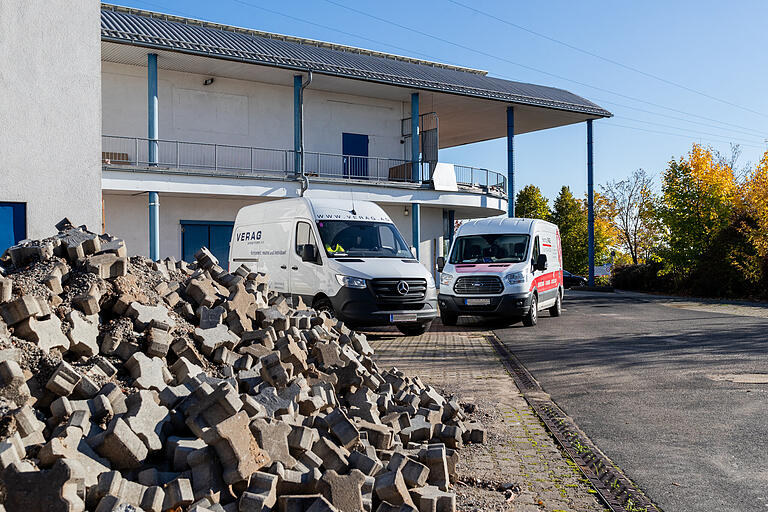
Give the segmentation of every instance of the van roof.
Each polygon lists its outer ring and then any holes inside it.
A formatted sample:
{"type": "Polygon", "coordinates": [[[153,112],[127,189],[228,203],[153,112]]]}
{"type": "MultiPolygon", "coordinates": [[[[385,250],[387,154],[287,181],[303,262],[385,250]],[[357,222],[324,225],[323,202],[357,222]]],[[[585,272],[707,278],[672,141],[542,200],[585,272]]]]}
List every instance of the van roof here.
{"type": "Polygon", "coordinates": [[[242,208],[238,214],[246,217],[257,212],[264,216],[267,211],[271,219],[278,219],[287,216],[293,217],[298,216],[305,216],[319,220],[343,220],[392,222],[388,215],[376,204],[372,202],[347,199],[317,199],[305,197],[299,197],[259,203],[242,208]]]}
{"type": "Polygon", "coordinates": [[[556,230],[557,226],[549,222],[539,219],[517,218],[511,218],[504,216],[498,216],[487,218],[470,220],[462,224],[457,232],[457,236],[462,235],[480,234],[501,233],[507,232],[512,233],[530,233],[533,228],[536,224],[549,227],[556,230]]]}

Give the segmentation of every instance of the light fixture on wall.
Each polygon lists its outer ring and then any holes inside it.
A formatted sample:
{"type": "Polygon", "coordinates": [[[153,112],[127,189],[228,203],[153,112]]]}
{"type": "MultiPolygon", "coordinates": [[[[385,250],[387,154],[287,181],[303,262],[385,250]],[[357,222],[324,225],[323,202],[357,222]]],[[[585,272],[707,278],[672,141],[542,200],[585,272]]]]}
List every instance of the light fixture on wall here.
{"type": "Polygon", "coordinates": [[[404,216],[409,216],[409,210],[407,206],[404,209],[404,213],[403,211],[404,216]]]}
{"type": "Polygon", "coordinates": [[[213,83],[215,79],[212,77],[210,78],[206,78],[208,79],[204,80],[203,85],[206,86],[210,85],[213,83]]]}

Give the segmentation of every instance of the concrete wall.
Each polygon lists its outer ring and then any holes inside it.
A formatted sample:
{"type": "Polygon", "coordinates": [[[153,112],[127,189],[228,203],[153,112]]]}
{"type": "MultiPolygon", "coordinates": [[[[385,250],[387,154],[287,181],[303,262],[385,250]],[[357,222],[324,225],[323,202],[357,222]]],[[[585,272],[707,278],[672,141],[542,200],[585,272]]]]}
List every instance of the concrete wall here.
{"type": "MultiPolygon", "coordinates": [[[[159,113],[159,139],[283,149],[293,149],[293,87],[218,77],[209,87],[202,84],[208,76],[164,70],[161,58],[158,63],[159,113]]],[[[342,132],[365,134],[369,135],[369,155],[403,159],[407,148],[401,142],[400,120],[404,117],[404,103],[313,90],[310,86],[305,92],[305,147],[307,151],[342,154],[342,132]]],[[[147,68],[103,62],[102,78],[103,134],[147,138],[147,68]]]]}
{"type": "Polygon", "coordinates": [[[66,215],[76,224],[86,224],[94,231],[101,231],[101,172],[100,153],[101,111],[100,4],[92,0],[72,0],[64,3],[41,0],[1,0],[0,5],[0,175],[0,201],[27,202],[27,236],[35,238],[49,236],[54,232],[53,225],[66,215]]]}

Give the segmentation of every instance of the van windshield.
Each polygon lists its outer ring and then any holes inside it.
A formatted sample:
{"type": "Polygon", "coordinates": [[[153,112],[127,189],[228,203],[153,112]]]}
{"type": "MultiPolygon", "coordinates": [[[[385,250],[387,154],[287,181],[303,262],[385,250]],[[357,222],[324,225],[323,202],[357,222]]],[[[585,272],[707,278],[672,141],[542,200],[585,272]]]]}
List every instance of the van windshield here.
{"type": "Polygon", "coordinates": [[[396,258],[413,258],[412,254],[396,228],[393,224],[381,222],[352,221],[338,220],[323,220],[317,222],[319,233],[326,252],[329,257],[373,257],[396,258]]]}
{"type": "Polygon", "coordinates": [[[457,238],[450,259],[450,264],[471,263],[517,263],[525,260],[527,255],[529,236],[524,234],[484,234],[482,235],[470,235],[457,238]]]}

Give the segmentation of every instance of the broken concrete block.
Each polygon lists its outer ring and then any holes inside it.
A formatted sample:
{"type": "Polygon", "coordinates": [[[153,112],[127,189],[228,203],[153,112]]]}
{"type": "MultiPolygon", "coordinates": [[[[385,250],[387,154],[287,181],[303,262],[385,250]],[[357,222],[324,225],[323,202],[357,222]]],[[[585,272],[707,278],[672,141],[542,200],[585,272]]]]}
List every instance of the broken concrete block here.
{"type": "Polygon", "coordinates": [[[186,287],[185,292],[192,300],[200,306],[212,307],[219,299],[216,287],[209,279],[199,278],[197,279],[190,279],[186,287]]]}
{"type": "Polygon", "coordinates": [[[151,327],[147,336],[147,356],[163,358],[168,354],[172,341],[172,336],[168,331],[156,328],[157,327],[151,327]]]}
{"type": "Polygon", "coordinates": [[[219,264],[219,261],[212,253],[207,247],[203,247],[196,252],[194,256],[200,268],[204,269],[208,269],[219,264]]]}
{"type": "Polygon", "coordinates": [[[191,477],[193,492],[196,499],[203,497],[208,497],[216,501],[220,500],[222,491],[226,493],[226,486],[221,476],[221,465],[213,447],[204,446],[193,451],[186,457],[186,463],[190,469],[189,473],[191,477]]]}
{"type": "Polygon", "coordinates": [[[71,394],[82,377],[79,372],[70,365],[64,361],[59,363],[56,369],[47,382],[45,388],[60,396],[67,396],[71,394]]]}
{"type": "Polygon", "coordinates": [[[313,445],[319,438],[317,431],[314,429],[299,425],[291,425],[291,431],[287,438],[290,449],[295,452],[302,453],[310,451],[313,445]]]}
{"type": "Polygon", "coordinates": [[[113,467],[120,469],[132,469],[139,468],[148,455],[148,449],[144,443],[131,429],[126,422],[120,417],[115,417],[109,424],[106,431],[102,434],[100,439],[101,443],[95,447],[96,452],[110,461],[113,467]]]}
{"type": "Polygon", "coordinates": [[[187,417],[186,424],[195,435],[202,438],[207,430],[236,414],[242,408],[243,404],[234,388],[225,382],[221,382],[215,389],[205,382],[198,386],[188,400],[192,401],[192,405],[187,408],[185,412],[187,417]]]}
{"type": "Polygon", "coordinates": [[[345,413],[340,408],[336,408],[324,418],[331,432],[334,436],[344,448],[349,449],[359,442],[360,436],[358,429],[355,426],[347,417],[345,413]]]}
{"type": "Polygon", "coordinates": [[[261,449],[248,428],[249,418],[243,410],[233,416],[213,426],[203,434],[205,442],[214,447],[223,467],[222,475],[224,482],[230,485],[245,481],[255,472],[270,463],[269,455],[261,449]]]}
{"type": "Polygon", "coordinates": [[[39,320],[32,316],[27,318],[17,325],[14,334],[23,339],[36,343],[40,349],[47,353],[54,349],[58,349],[62,352],[69,350],[70,342],[66,335],[63,334],[61,327],[61,322],[57,316],[53,314],[46,318],[39,320]]]}
{"type": "Polygon", "coordinates": [[[21,368],[17,362],[13,360],[5,360],[0,363],[0,396],[16,404],[16,406],[22,406],[30,399],[30,391],[27,385],[25,376],[21,368]]]}
{"type": "Polygon", "coordinates": [[[147,357],[143,352],[136,352],[124,363],[134,379],[134,384],[141,389],[154,389],[161,392],[172,378],[163,360],[157,357],[147,357]]]}
{"type": "Polygon", "coordinates": [[[329,470],[324,473],[321,479],[321,492],[330,503],[340,510],[347,512],[364,512],[361,488],[365,480],[364,474],[355,468],[347,475],[339,475],[333,470],[329,470]]]}
{"type": "Polygon", "coordinates": [[[374,476],[382,470],[383,465],[379,459],[370,457],[363,453],[358,451],[352,451],[348,459],[350,467],[360,470],[365,475],[374,476]]]}
{"type": "Polygon", "coordinates": [[[39,471],[20,463],[11,464],[3,473],[3,479],[6,491],[5,502],[6,509],[10,511],[39,512],[84,512],[85,504],[82,498],[85,494],[83,468],[77,461],[62,459],[56,461],[52,468],[46,471],[39,471]]]}
{"type": "Polygon", "coordinates": [[[274,507],[277,501],[277,492],[278,476],[267,473],[257,471],[251,477],[248,489],[242,496],[239,503],[239,511],[244,512],[270,510],[274,507]]]}
{"type": "Polygon", "coordinates": [[[134,324],[137,331],[143,331],[150,327],[155,327],[155,328],[167,331],[175,327],[175,322],[168,314],[168,310],[164,305],[146,306],[137,302],[132,302],[125,313],[134,320],[134,324]]]}
{"type": "Polygon", "coordinates": [[[199,315],[200,319],[199,326],[202,330],[214,328],[222,323],[223,318],[226,316],[226,312],[223,306],[218,306],[214,308],[210,308],[206,306],[201,306],[199,310],[199,315]]]}
{"type": "Polygon", "coordinates": [[[452,512],[456,512],[456,498],[454,493],[450,492],[445,492],[437,487],[432,485],[423,487],[415,488],[410,491],[411,496],[419,511],[452,512]]]}
{"type": "Polygon", "coordinates": [[[376,476],[374,490],[378,498],[393,505],[406,505],[414,507],[414,504],[411,498],[401,472],[398,470],[382,473],[376,476]]]}
{"type": "Polygon", "coordinates": [[[420,460],[429,468],[428,483],[437,486],[440,490],[447,491],[450,480],[447,464],[446,446],[442,444],[431,444],[420,451],[419,456],[420,460]]]}
{"type": "Polygon", "coordinates": [[[196,328],[192,336],[199,344],[200,350],[203,354],[210,356],[218,348],[223,346],[231,350],[234,349],[240,340],[238,336],[231,332],[225,324],[220,324],[215,327],[207,329],[196,328]]]}
{"type": "Polygon", "coordinates": [[[69,349],[76,354],[87,357],[91,357],[99,353],[99,348],[97,340],[99,333],[99,321],[98,316],[85,317],[75,310],[72,310],[67,316],[67,320],[71,327],[67,335],[70,341],[70,345],[69,349]]]}
{"type": "Polygon", "coordinates": [[[79,427],[69,426],[59,435],[50,439],[38,452],[39,466],[48,467],[54,465],[56,461],[61,459],[74,460],[81,464],[84,470],[83,477],[87,487],[95,485],[100,474],[110,471],[109,461],[98,456],[85,441],[83,431],[79,427]]]}
{"type": "Polygon", "coordinates": [[[128,261],[126,257],[121,257],[111,253],[104,253],[89,257],[86,261],[86,268],[88,272],[98,275],[101,279],[110,279],[127,275],[128,271],[128,261]]]}
{"type": "Polygon", "coordinates": [[[280,462],[287,468],[291,468],[296,464],[296,460],[291,455],[289,450],[288,437],[292,430],[290,425],[284,422],[277,420],[268,420],[257,418],[250,423],[250,429],[259,445],[266,451],[273,462],[280,462]]]}
{"type": "Polygon", "coordinates": [[[194,494],[191,481],[187,478],[177,478],[165,486],[165,498],[163,504],[163,510],[173,510],[191,504],[194,500],[194,494]]]}
{"type": "Polygon", "coordinates": [[[254,398],[255,401],[262,405],[265,409],[268,417],[273,417],[285,414],[293,415],[295,409],[295,405],[293,401],[285,399],[279,396],[276,389],[270,386],[261,390],[254,398]]]}
{"type": "Polygon", "coordinates": [[[271,385],[278,389],[280,389],[286,386],[290,377],[281,360],[278,352],[272,352],[260,359],[261,367],[261,377],[271,385]]]}
{"type": "Polygon", "coordinates": [[[126,400],[127,412],[124,417],[127,424],[142,441],[150,452],[160,450],[163,446],[164,438],[163,427],[170,419],[168,409],[159,404],[159,399],[156,391],[141,390],[128,396],[126,400]]]}
{"type": "Polygon", "coordinates": [[[350,452],[343,447],[337,445],[326,438],[322,437],[311,447],[313,452],[322,459],[325,470],[332,469],[340,473],[345,473],[349,465],[348,459],[350,452]]]}
{"type": "Polygon", "coordinates": [[[2,470],[14,463],[19,463],[26,455],[25,447],[20,435],[18,432],[14,432],[13,434],[0,443],[0,475],[2,470]]]}
{"type": "Polygon", "coordinates": [[[0,275],[0,304],[11,301],[12,296],[12,282],[11,278],[7,278],[0,275]]]}

